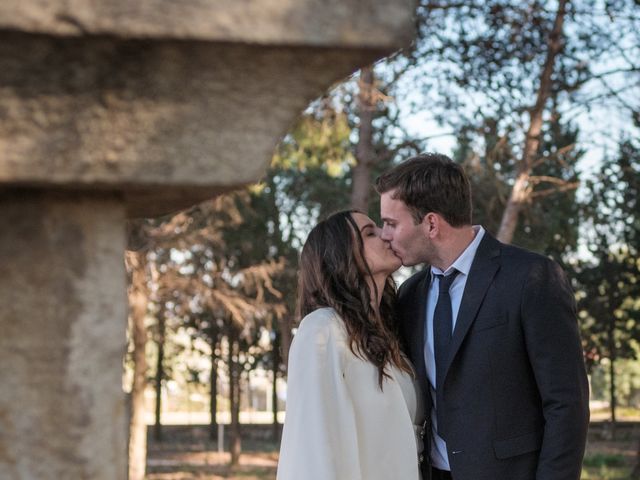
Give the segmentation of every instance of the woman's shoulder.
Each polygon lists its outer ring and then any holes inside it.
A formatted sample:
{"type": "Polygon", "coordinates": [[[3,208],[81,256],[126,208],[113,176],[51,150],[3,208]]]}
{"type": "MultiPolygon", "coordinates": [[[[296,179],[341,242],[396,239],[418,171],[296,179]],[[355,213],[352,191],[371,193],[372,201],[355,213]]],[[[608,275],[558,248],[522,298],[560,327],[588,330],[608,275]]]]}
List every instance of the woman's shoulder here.
{"type": "Polygon", "coordinates": [[[344,323],[339,315],[333,308],[327,307],[317,309],[305,316],[301,321],[297,330],[296,337],[303,338],[313,338],[318,342],[325,342],[331,339],[342,341],[346,340],[346,331],[344,323]]]}

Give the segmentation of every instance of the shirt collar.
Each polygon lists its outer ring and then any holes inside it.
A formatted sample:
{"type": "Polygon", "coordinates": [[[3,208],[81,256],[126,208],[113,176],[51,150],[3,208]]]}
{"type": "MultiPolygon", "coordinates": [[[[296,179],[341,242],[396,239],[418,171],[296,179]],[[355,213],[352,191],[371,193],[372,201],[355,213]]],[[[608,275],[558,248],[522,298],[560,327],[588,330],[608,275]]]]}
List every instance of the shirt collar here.
{"type": "Polygon", "coordinates": [[[484,228],[479,225],[473,225],[474,234],[474,238],[472,241],[447,270],[444,272],[435,266],[431,266],[431,271],[432,275],[448,275],[455,269],[464,275],[468,275],[470,271],[476,252],[483,237],[485,232],[484,228]]]}

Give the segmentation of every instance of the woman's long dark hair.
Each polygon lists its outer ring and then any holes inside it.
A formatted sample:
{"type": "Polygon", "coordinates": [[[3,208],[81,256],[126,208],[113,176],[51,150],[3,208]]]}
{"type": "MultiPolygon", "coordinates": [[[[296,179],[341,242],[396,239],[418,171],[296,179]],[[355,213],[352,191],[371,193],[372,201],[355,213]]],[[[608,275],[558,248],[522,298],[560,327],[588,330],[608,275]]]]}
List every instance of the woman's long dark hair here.
{"type": "Polygon", "coordinates": [[[372,299],[377,299],[377,291],[371,292],[366,277],[373,277],[364,256],[364,245],[360,232],[352,215],[357,210],[346,210],[334,214],[317,224],[308,236],[301,253],[298,289],[297,318],[301,319],[318,308],[331,307],[338,313],[345,323],[351,349],[354,354],[369,361],[378,368],[379,385],[382,390],[383,379],[389,376],[385,369],[388,364],[392,364],[405,371],[413,374],[412,368],[401,354],[394,308],[396,287],[391,275],[386,281],[379,310],[372,308],[372,299]]]}

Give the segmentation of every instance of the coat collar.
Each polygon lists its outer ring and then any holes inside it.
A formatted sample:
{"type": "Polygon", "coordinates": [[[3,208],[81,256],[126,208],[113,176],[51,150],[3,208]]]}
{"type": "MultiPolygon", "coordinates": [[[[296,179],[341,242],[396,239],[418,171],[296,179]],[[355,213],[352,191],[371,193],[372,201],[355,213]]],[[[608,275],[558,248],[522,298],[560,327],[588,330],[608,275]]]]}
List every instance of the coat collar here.
{"type": "Polygon", "coordinates": [[[500,256],[502,244],[486,231],[484,236],[479,246],[472,264],[463,294],[445,368],[445,378],[451,364],[476,317],[478,311],[495,276],[500,267],[500,256]]]}
{"type": "Polygon", "coordinates": [[[417,299],[414,312],[414,316],[417,320],[417,324],[415,329],[416,334],[413,340],[413,347],[415,352],[414,357],[417,377],[420,381],[421,387],[424,392],[429,392],[429,388],[424,356],[425,332],[425,323],[427,294],[431,279],[431,270],[427,268],[421,281],[418,283],[416,293],[414,297],[417,299]]]}
{"type": "MultiPolygon", "coordinates": [[[[445,369],[445,376],[474,320],[494,277],[500,267],[500,256],[502,244],[486,231],[484,235],[474,257],[464,291],[453,334],[451,346],[445,369]]],[[[418,274],[422,277],[417,281],[411,296],[414,300],[408,312],[408,318],[412,319],[408,326],[407,335],[417,376],[424,392],[429,392],[424,355],[426,316],[428,291],[431,280],[431,268],[427,265],[424,270],[418,274]]]]}

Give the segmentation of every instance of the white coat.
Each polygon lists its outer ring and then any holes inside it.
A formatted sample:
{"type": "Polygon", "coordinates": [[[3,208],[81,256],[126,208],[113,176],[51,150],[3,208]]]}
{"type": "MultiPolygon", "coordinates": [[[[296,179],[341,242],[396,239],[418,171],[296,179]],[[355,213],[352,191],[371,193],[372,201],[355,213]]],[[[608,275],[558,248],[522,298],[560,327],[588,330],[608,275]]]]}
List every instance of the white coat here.
{"type": "Polygon", "coordinates": [[[292,344],[289,357],[286,415],[277,474],[277,480],[417,480],[419,476],[416,439],[412,420],[400,387],[394,378],[401,374],[397,368],[387,368],[393,379],[384,379],[382,392],[378,383],[378,370],[373,364],[354,355],[349,348],[345,324],[332,308],[321,308],[303,318],[292,344]]]}

